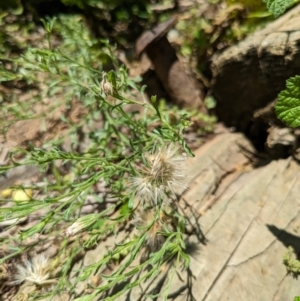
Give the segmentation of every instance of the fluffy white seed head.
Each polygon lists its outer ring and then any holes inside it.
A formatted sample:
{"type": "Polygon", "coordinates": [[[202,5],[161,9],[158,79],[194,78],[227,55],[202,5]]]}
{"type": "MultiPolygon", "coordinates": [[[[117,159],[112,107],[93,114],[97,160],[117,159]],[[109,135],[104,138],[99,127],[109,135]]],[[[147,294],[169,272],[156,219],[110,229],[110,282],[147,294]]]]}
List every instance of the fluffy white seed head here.
{"type": "Polygon", "coordinates": [[[175,186],[187,188],[184,183],[185,178],[184,169],[184,163],[187,157],[180,153],[180,146],[174,144],[170,144],[165,147],[160,148],[155,152],[146,154],[145,157],[147,162],[145,166],[138,168],[139,176],[134,178],[132,182],[132,186],[135,191],[136,196],[144,202],[156,205],[160,203],[166,203],[169,197],[175,196],[175,186]]]}
{"type": "Polygon", "coordinates": [[[15,281],[12,283],[17,284],[19,284],[25,281],[26,281],[39,285],[45,285],[57,282],[53,279],[49,279],[50,275],[49,271],[50,267],[48,259],[44,254],[40,254],[35,256],[30,260],[32,261],[26,260],[25,261],[25,265],[17,265],[17,272],[15,276],[15,281]]]}

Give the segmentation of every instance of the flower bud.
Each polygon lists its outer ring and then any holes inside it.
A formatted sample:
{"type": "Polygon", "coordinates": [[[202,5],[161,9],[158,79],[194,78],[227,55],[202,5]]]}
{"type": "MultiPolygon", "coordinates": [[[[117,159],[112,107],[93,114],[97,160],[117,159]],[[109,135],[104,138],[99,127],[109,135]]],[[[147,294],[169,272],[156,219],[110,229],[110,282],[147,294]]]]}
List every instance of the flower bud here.
{"type": "Polygon", "coordinates": [[[98,214],[88,214],[90,215],[83,216],[78,219],[70,226],[66,229],[66,236],[68,237],[73,236],[82,230],[90,226],[98,220],[98,214]]]}
{"type": "Polygon", "coordinates": [[[107,74],[103,73],[103,77],[101,82],[100,87],[102,91],[106,96],[114,94],[113,93],[113,87],[111,83],[107,80],[107,74]]]}

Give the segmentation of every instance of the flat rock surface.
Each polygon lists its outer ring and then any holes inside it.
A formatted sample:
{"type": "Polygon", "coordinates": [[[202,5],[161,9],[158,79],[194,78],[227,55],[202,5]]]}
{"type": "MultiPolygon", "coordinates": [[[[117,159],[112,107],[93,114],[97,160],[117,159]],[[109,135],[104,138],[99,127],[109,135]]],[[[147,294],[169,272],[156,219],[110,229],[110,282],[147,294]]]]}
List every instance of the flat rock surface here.
{"type": "Polygon", "coordinates": [[[282,258],[291,244],[298,253],[300,249],[300,240],[297,236],[297,230],[300,224],[299,207],[300,203],[299,168],[296,162],[289,159],[275,161],[260,167],[255,168],[251,166],[248,157],[251,146],[242,135],[228,133],[217,137],[196,151],[196,156],[189,167],[190,181],[190,190],[183,194],[182,199],[192,207],[187,206],[188,210],[192,208],[194,213],[192,217],[198,223],[207,240],[205,245],[200,243],[195,233],[188,238],[188,244],[196,247],[191,254],[190,270],[183,269],[172,274],[172,266],[166,269],[165,273],[161,273],[160,278],[151,285],[135,288],[124,300],[145,300],[141,292],[156,291],[163,288],[170,276],[174,277],[170,290],[169,299],[174,300],[195,300],[199,301],[228,300],[236,301],[291,300],[300,293],[299,284],[295,278],[287,274],[282,258]],[[195,213],[201,216],[195,219],[195,213]]]}
{"type": "MultiPolygon", "coordinates": [[[[299,221],[299,166],[295,163],[287,159],[273,162],[266,166],[241,174],[226,190],[211,209],[199,219],[200,224],[208,242],[201,250],[198,256],[192,257],[191,272],[195,278],[191,291],[196,300],[292,300],[299,292],[298,285],[294,278],[286,273],[286,269],[282,262],[287,246],[291,245],[299,252],[300,242],[296,235],[295,230],[299,221]]],[[[187,300],[184,293],[173,299],[180,300],[187,300]]]]}

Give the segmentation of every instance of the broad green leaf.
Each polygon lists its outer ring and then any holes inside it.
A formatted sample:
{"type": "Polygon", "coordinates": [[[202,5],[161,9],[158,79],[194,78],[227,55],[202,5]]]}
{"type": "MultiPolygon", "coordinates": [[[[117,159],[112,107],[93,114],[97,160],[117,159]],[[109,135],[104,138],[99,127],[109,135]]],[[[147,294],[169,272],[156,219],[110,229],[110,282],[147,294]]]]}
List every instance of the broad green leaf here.
{"type": "Polygon", "coordinates": [[[264,0],[264,1],[267,5],[268,10],[276,17],[277,17],[284,13],[287,8],[292,4],[292,0],[264,0]]]}
{"type": "Polygon", "coordinates": [[[294,299],[294,301],[300,301],[300,296],[295,296],[294,299]]]}
{"type": "Polygon", "coordinates": [[[300,76],[296,76],[287,80],[286,85],[286,89],[280,92],[279,97],[278,95],[278,100],[275,106],[275,110],[277,117],[289,126],[294,128],[300,126],[300,76]]]}

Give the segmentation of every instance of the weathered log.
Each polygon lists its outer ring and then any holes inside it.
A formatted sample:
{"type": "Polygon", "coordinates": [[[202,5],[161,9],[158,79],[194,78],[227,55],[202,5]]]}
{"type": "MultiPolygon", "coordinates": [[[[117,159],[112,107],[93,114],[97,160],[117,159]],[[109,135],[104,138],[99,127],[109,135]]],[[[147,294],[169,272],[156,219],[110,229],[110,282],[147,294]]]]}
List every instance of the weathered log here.
{"type": "Polygon", "coordinates": [[[256,32],[237,44],[230,47],[213,57],[211,67],[213,75],[213,94],[217,101],[216,111],[220,120],[225,122],[226,125],[235,127],[239,130],[247,132],[251,124],[251,121],[254,111],[265,106],[276,98],[278,94],[285,86],[285,82],[289,77],[300,74],[300,5],[298,5],[283,16],[268,25],[263,29],[256,32]]]}
{"type": "MultiPolygon", "coordinates": [[[[200,221],[202,229],[208,241],[207,245],[201,248],[199,255],[192,257],[190,274],[196,279],[188,288],[188,273],[184,276],[181,272],[181,279],[185,279],[186,288],[178,295],[172,300],[187,300],[187,295],[193,295],[196,301],[229,300],[235,301],[242,300],[252,301],[275,300],[292,300],[299,293],[298,284],[292,275],[288,275],[282,261],[288,246],[293,246],[298,254],[300,248],[300,244],[295,231],[295,227],[300,220],[298,195],[300,191],[298,183],[299,166],[294,161],[287,160],[274,161],[267,166],[244,173],[227,188],[226,192],[222,194],[210,212],[201,217],[200,221]]],[[[183,280],[178,280],[174,285],[174,291],[178,289],[179,283],[184,284],[183,280]]]]}
{"type": "Polygon", "coordinates": [[[166,288],[168,281],[172,277],[172,283],[169,293],[169,299],[178,301],[195,300],[199,301],[226,300],[239,301],[292,300],[299,292],[299,286],[297,280],[286,272],[282,259],[289,245],[293,246],[298,253],[300,249],[300,241],[295,232],[299,224],[300,217],[299,208],[299,166],[289,158],[284,160],[274,161],[264,166],[256,168],[250,165],[248,155],[251,150],[251,145],[241,134],[225,134],[217,137],[196,151],[196,156],[189,168],[190,180],[190,190],[184,193],[182,198],[188,204],[187,209],[192,208],[194,213],[193,217],[199,224],[207,240],[206,245],[200,244],[196,234],[190,236],[187,245],[192,246],[190,270],[183,268],[177,271],[174,276],[172,264],[159,272],[159,279],[150,283],[145,283],[135,288],[127,295],[122,296],[121,300],[147,300],[146,293],[158,293],[166,288]],[[195,217],[195,213],[201,215],[200,219],[195,217]]]}

